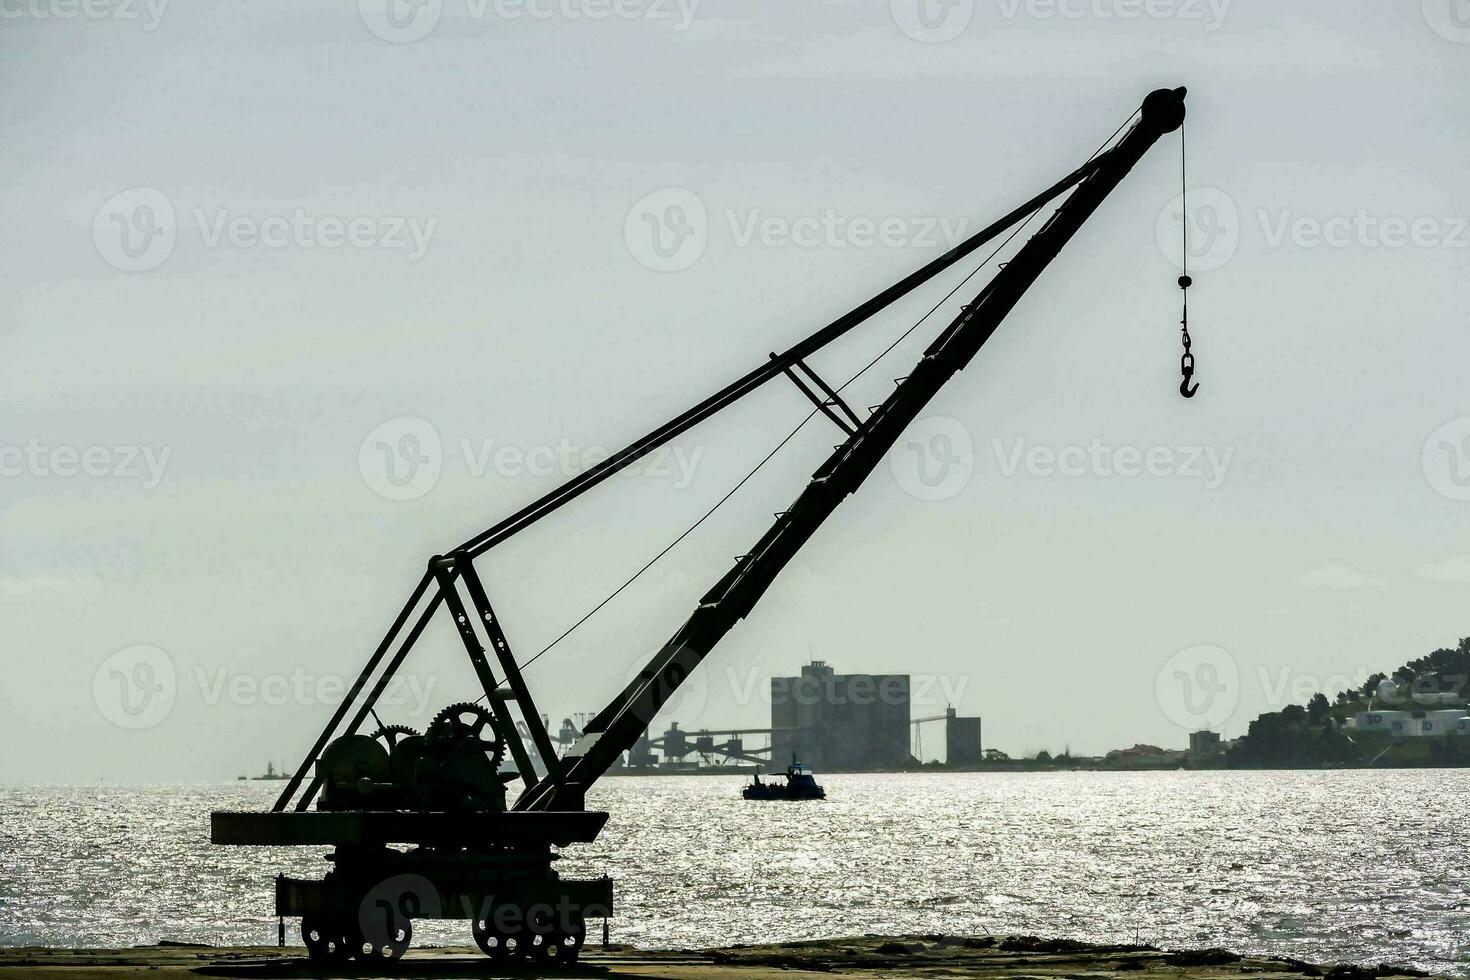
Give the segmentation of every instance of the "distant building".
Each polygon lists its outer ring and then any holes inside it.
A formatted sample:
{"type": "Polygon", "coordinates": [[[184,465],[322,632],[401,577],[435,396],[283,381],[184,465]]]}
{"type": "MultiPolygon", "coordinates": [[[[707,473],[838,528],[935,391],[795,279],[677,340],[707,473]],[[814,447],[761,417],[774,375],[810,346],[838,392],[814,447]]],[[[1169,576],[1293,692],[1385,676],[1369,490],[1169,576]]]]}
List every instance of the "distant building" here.
{"type": "Polygon", "coordinates": [[[946,763],[951,766],[979,765],[982,761],[982,720],[978,717],[959,717],[953,707],[947,709],[945,722],[946,740],[946,763]]]}
{"type": "Polygon", "coordinates": [[[867,770],[903,768],[912,762],[909,744],[910,706],[910,679],[908,675],[836,674],[824,661],[813,661],[796,677],[776,677],[771,680],[772,765],[783,766],[794,756],[817,770],[867,770]]]}
{"type": "Polygon", "coordinates": [[[1221,735],[1216,732],[1202,730],[1190,733],[1189,746],[1189,754],[1191,759],[1198,760],[1213,758],[1222,752],[1221,735]]]}

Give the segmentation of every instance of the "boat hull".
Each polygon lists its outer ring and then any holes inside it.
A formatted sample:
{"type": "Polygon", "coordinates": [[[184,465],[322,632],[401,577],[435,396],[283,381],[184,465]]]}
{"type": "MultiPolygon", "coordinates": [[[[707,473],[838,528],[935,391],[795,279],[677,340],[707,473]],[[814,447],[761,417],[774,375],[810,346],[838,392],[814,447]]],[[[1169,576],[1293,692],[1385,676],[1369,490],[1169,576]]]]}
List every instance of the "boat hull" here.
{"type": "Polygon", "coordinates": [[[745,787],[741,794],[745,800],[802,800],[825,799],[825,793],[820,787],[813,789],[804,789],[798,788],[793,790],[783,786],[767,785],[745,787]]]}

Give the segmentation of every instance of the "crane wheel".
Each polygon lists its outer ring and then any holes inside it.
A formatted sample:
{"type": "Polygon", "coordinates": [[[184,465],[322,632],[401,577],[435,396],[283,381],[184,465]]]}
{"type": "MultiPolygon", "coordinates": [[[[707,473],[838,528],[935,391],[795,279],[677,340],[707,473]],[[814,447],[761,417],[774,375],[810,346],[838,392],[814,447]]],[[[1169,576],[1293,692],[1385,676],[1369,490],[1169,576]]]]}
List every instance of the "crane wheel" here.
{"type": "Polygon", "coordinates": [[[345,929],[334,923],[329,923],[312,916],[303,916],[301,926],[302,937],[310,959],[317,961],[337,964],[348,962],[357,952],[355,936],[348,935],[352,930],[345,929]]]}
{"type": "Polygon", "coordinates": [[[499,928],[490,918],[472,920],[472,932],[476,945],[486,955],[497,962],[508,963],[523,956],[524,946],[523,940],[524,934],[520,930],[499,928]]]}
{"type": "Polygon", "coordinates": [[[572,966],[578,959],[586,940],[586,929],[584,921],[579,914],[566,924],[558,923],[555,931],[546,937],[545,943],[536,949],[541,950],[542,958],[547,963],[562,966],[572,966]]]}
{"type": "Polygon", "coordinates": [[[332,939],[313,916],[303,916],[301,922],[301,936],[310,959],[316,961],[323,961],[329,958],[329,949],[332,939]]]}
{"type": "Polygon", "coordinates": [[[411,920],[403,918],[394,925],[387,935],[372,937],[371,941],[364,942],[361,947],[362,951],[358,953],[358,959],[371,962],[387,962],[399,960],[405,955],[412,942],[412,929],[411,920]]]}

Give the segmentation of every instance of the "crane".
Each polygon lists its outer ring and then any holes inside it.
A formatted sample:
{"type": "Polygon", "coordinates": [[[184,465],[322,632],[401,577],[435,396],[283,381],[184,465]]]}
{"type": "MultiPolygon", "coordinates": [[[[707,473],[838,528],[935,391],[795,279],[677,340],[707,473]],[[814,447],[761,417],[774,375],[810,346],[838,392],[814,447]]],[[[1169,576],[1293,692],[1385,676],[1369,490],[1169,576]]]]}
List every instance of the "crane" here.
{"type": "Polygon", "coordinates": [[[922,725],[942,721],[947,721],[953,714],[953,708],[949,708],[946,714],[929,716],[911,719],[910,723],[912,727],[912,753],[915,760],[922,764],[923,760],[922,737],[922,725]]]}
{"type": "Polygon", "coordinates": [[[554,849],[595,840],[609,814],[586,809],[587,790],[644,736],[655,715],[726,634],[749,613],[786,565],[846,498],[854,493],[939,390],[968,364],[1060,251],[1155,143],[1184,124],[1186,90],[1155,90],[1091,159],[1020,207],[633,443],[450,551],[433,556],[405,604],[269,812],[216,811],[211,818],[212,841],[224,845],[331,846],[332,870],[319,880],[276,877],[276,913],[299,917],[309,955],[327,961],[397,959],[409,947],[416,918],[469,919],[476,944],[493,959],[571,964],[585,942],[587,920],[613,914],[610,879],[569,880],[556,873],[554,849]],[[694,426],[780,376],[792,382],[843,437],[792,503],[700,600],[690,617],[559,755],[475,564],[495,548],[694,426]],[[810,356],[1019,224],[1066,193],[1054,212],[939,333],[891,394],[862,418],[806,361],[810,356]],[[482,690],[482,700],[449,705],[421,733],[393,724],[360,734],[378,700],[430,621],[442,609],[449,613],[482,690]]]}

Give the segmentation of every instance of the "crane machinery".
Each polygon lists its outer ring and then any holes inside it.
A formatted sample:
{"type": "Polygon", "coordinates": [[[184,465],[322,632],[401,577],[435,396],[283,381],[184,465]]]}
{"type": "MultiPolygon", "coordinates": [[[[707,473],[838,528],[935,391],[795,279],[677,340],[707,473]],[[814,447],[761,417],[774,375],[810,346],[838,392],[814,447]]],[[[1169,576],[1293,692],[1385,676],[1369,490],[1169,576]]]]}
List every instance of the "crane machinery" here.
{"type": "Polygon", "coordinates": [[[647,435],[462,544],[431,559],[411,595],[269,812],[214,812],[210,832],[215,844],[330,847],[331,869],[321,879],[275,878],[276,914],[299,918],[308,955],[326,962],[396,960],[409,946],[415,919],[468,919],[476,945],[496,960],[570,964],[585,944],[587,922],[613,914],[613,889],[608,877],[573,880],[557,872],[558,849],[596,839],[609,814],[586,808],[586,791],[640,741],[657,712],[718,643],[754,606],[780,572],[848,495],[854,493],[944,384],[969,363],[1052,260],[1154,144],[1184,124],[1185,89],[1155,90],[1091,159],[1025,204],[647,435]],[[474,562],[491,550],[727,406],[783,375],[840,431],[842,441],[760,539],[706,592],[689,618],[610,702],[584,725],[575,741],[558,753],[474,562]],[[1013,239],[1044,207],[1066,194],[1053,213],[953,318],[886,398],[863,418],[807,362],[807,358],[1009,230],[1013,239]],[[442,608],[450,616],[482,690],[480,700],[449,705],[421,732],[376,721],[375,705],[427,625],[442,608]],[[362,732],[371,714],[378,729],[362,732]]]}

